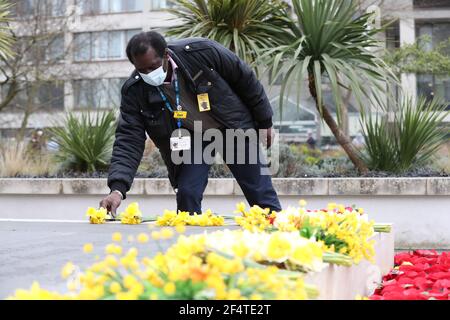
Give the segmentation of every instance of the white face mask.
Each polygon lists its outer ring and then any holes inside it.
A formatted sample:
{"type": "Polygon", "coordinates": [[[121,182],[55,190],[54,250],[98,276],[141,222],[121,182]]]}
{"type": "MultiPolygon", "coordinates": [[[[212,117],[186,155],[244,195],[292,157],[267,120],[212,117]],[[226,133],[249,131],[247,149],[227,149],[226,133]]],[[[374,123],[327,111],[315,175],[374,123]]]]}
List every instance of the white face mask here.
{"type": "Polygon", "coordinates": [[[167,76],[167,71],[164,71],[163,66],[162,66],[147,74],[139,73],[143,80],[150,85],[155,86],[159,86],[163,84],[167,76]]]}

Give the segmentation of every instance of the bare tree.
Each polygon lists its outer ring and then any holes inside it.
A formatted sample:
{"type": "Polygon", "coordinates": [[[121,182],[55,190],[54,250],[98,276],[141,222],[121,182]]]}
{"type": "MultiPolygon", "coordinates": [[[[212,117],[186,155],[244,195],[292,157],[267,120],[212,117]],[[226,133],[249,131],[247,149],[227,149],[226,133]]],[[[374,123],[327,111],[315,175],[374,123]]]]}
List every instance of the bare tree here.
{"type": "Polygon", "coordinates": [[[71,45],[65,42],[65,35],[69,26],[71,15],[66,12],[64,2],[60,1],[39,0],[34,2],[35,6],[26,6],[24,1],[16,1],[14,8],[14,18],[11,23],[10,30],[12,36],[16,41],[14,50],[16,54],[13,58],[0,57],[0,73],[2,77],[0,84],[3,95],[0,105],[0,111],[11,111],[23,114],[18,138],[22,139],[25,133],[30,115],[39,110],[47,109],[64,98],[64,91],[63,80],[69,76],[70,68],[65,68],[65,63],[69,57],[71,45]],[[60,92],[51,92],[55,86],[60,88],[60,92]]]}
{"type": "Polygon", "coordinates": [[[75,39],[69,36],[79,14],[78,7],[66,7],[66,1],[54,0],[35,0],[32,6],[26,6],[27,1],[16,1],[14,8],[14,15],[10,25],[11,37],[16,40],[13,57],[0,57],[0,86],[2,93],[2,98],[0,102],[0,112],[11,112],[22,115],[21,123],[17,138],[22,140],[25,135],[30,116],[34,113],[40,111],[64,111],[64,97],[73,93],[65,93],[64,82],[78,78],[83,68],[90,67],[86,65],[73,65],[72,61],[76,51],[90,45],[91,38],[87,40],[81,37],[75,39]]]}

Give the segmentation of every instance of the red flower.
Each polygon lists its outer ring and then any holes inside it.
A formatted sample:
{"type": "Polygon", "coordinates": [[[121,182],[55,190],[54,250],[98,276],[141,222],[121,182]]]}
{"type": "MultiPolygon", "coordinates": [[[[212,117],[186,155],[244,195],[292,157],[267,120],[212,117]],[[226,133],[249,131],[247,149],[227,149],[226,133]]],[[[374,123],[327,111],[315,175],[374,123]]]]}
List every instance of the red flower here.
{"type": "Polygon", "coordinates": [[[443,300],[450,300],[450,255],[448,252],[438,253],[434,250],[417,250],[411,253],[400,253],[396,255],[394,261],[398,268],[392,269],[390,273],[384,276],[381,287],[377,288],[370,299],[375,300],[426,300],[430,299],[443,300]]]}

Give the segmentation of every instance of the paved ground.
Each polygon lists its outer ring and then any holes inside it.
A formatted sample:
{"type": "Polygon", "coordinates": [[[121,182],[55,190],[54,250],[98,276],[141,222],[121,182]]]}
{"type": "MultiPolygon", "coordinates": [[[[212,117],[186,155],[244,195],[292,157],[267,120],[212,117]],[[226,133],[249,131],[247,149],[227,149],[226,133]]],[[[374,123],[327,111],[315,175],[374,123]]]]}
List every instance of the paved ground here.
{"type": "MultiPolygon", "coordinates": [[[[124,249],[133,246],[138,247],[140,254],[153,255],[160,250],[157,244],[152,241],[144,245],[133,243],[128,243],[127,239],[128,235],[136,235],[142,232],[149,232],[148,225],[129,226],[113,223],[102,225],[92,225],[81,222],[46,222],[0,221],[0,299],[4,299],[18,288],[29,288],[33,281],[37,281],[46,289],[66,292],[66,285],[60,276],[60,271],[66,262],[70,261],[83,268],[93,263],[96,254],[103,256],[104,247],[111,242],[111,235],[115,232],[121,232],[124,239],[124,249]],[[94,243],[94,252],[87,255],[83,253],[82,248],[85,243],[94,243]]],[[[224,228],[207,228],[189,227],[186,234],[202,233],[206,230],[212,231],[224,228]]],[[[163,249],[167,248],[174,240],[159,242],[159,246],[163,249]]]]}

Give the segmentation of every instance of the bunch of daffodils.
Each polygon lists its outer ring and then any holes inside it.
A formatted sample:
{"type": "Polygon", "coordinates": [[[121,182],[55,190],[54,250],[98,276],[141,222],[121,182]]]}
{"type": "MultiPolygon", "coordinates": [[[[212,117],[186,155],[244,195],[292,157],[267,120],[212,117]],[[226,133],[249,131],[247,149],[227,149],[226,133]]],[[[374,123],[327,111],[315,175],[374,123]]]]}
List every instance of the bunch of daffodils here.
{"type": "Polygon", "coordinates": [[[354,263],[358,263],[365,258],[373,262],[374,252],[374,240],[369,239],[374,235],[374,222],[368,220],[362,209],[355,210],[341,205],[331,204],[325,209],[312,211],[305,208],[306,202],[301,200],[299,208],[290,207],[279,212],[272,212],[269,216],[268,211],[255,206],[248,211],[239,203],[237,211],[241,212],[242,216],[236,218],[236,222],[245,229],[254,232],[272,231],[277,230],[287,232],[299,232],[302,237],[313,239],[321,243],[326,251],[344,254],[352,258],[354,263]]]}
{"type": "Polygon", "coordinates": [[[236,223],[241,226],[245,229],[253,232],[257,232],[268,231],[271,227],[271,223],[276,213],[271,213],[269,209],[263,209],[258,206],[252,206],[247,212],[245,204],[241,202],[237,206],[235,213],[239,213],[243,215],[235,218],[236,223]]]}
{"type": "MultiPolygon", "coordinates": [[[[154,258],[146,257],[139,259],[138,249],[132,248],[124,253],[119,244],[111,244],[107,249],[107,254],[105,258],[96,262],[83,272],[77,273],[77,269],[71,264],[63,269],[62,276],[69,280],[68,285],[69,292],[64,294],[53,293],[41,289],[37,283],[33,284],[31,291],[19,290],[9,299],[20,299],[33,297],[39,299],[81,299],[85,300],[110,299],[132,300],[137,299],[145,300],[152,299],[257,299],[310,299],[316,297],[318,293],[315,288],[305,284],[300,273],[286,275],[286,273],[274,266],[247,266],[242,258],[236,257],[227,257],[220,253],[208,251],[206,236],[185,237],[181,235],[176,244],[171,247],[164,253],[159,253],[154,258]]],[[[117,234],[112,238],[121,241],[117,234]]]]}
{"type": "Polygon", "coordinates": [[[364,258],[373,262],[373,258],[375,254],[374,249],[375,240],[371,239],[374,234],[374,222],[368,220],[367,216],[355,210],[350,211],[346,209],[342,211],[326,210],[307,211],[303,208],[289,208],[286,210],[278,213],[274,220],[273,224],[276,229],[288,231],[299,230],[300,234],[308,238],[313,238],[323,243],[328,251],[349,255],[357,265],[364,258]]]}
{"type": "Polygon", "coordinates": [[[142,214],[139,208],[139,207],[138,203],[134,202],[129,205],[119,216],[120,219],[122,224],[127,224],[131,225],[140,224],[142,221],[142,214]]]}
{"type": "Polygon", "coordinates": [[[318,272],[322,270],[325,265],[323,262],[323,252],[320,244],[312,240],[301,237],[298,232],[294,233],[279,232],[267,233],[253,233],[248,231],[236,230],[234,231],[226,230],[204,235],[206,242],[206,246],[213,249],[227,254],[245,259],[249,259],[258,263],[266,265],[276,265],[280,268],[285,269],[306,272],[318,272]]]}
{"type": "Polygon", "coordinates": [[[86,216],[88,216],[91,224],[104,224],[106,219],[110,219],[112,217],[110,216],[109,216],[106,209],[104,208],[96,209],[90,206],[86,212],[86,216]]]}
{"type": "Polygon", "coordinates": [[[157,226],[200,226],[204,227],[215,226],[222,226],[225,224],[223,216],[218,216],[213,214],[211,210],[207,210],[201,214],[194,213],[193,215],[190,215],[189,212],[180,212],[165,210],[163,216],[158,217],[156,222],[157,226]]]}
{"type": "Polygon", "coordinates": [[[15,293],[15,296],[8,298],[10,299],[21,300],[60,300],[64,298],[59,294],[60,293],[48,291],[44,289],[41,288],[38,282],[34,282],[29,290],[18,289],[15,293]]]}

